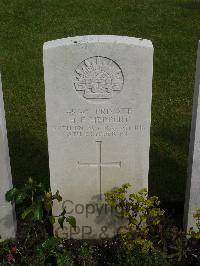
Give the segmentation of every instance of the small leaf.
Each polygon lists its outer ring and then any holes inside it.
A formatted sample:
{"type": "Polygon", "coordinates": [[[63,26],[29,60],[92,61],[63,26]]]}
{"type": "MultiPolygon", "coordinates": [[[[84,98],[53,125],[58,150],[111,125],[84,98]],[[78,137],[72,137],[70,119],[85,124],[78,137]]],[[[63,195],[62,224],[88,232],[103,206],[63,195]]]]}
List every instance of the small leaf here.
{"type": "Polygon", "coordinates": [[[51,199],[52,195],[52,193],[51,192],[47,192],[46,191],[45,196],[48,200],[51,199]]]}
{"type": "Polygon", "coordinates": [[[72,266],[74,265],[72,261],[71,262],[71,258],[67,255],[69,254],[56,254],[56,258],[57,266],[72,266]]]}
{"type": "Polygon", "coordinates": [[[61,214],[60,215],[60,216],[64,216],[66,213],[66,212],[65,208],[64,208],[61,214]]]}
{"type": "Polygon", "coordinates": [[[38,192],[39,190],[42,194],[45,193],[45,188],[43,184],[41,183],[40,182],[37,186],[38,192]]]}
{"type": "Polygon", "coordinates": [[[50,216],[49,219],[50,223],[53,225],[55,222],[55,217],[54,216],[50,216]]]}
{"type": "Polygon", "coordinates": [[[33,220],[42,220],[43,216],[43,209],[41,204],[39,202],[34,208],[34,213],[33,220]]]}
{"type": "Polygon", "coordinates": [[[16,201],[16,204],[19,204],[24,202],[24,200],[28,198],[28,194],[23,191],[21,192],[19,192],[17,193],[15,201],[16,201]]]}
{"type": "Polygon", "coordinates": [[[65,218],[63,215],[62,217],[58,218],[58,222],[62,229],[63,229],[63,225],[65,218]]]}
{"type": "Polygon", "coordinates": [[[54,237],[50,237],[48,238],[41,244],[41,248],[44,250],[42,251],[49,252],[55,248],[58,244],[58,240],[54,237]]]}
{"type": "Polygon", "coordinates": [[[5,197],[8,202],[9,200],[9,202],[14,200],[18,192],[17,188],[13,188],[8,191],[6,193],[5,197]]]}
{"type": "Polygon", "coordinates": [[[58,190],[57,190],[55,195],[55,199],[59,200],[57,201],[60,202],[62,201],[62,197],[60,195],[58,190]]]}
{"type": "Polygon", "coordinates": [[[66,222],[67,222],[74,228],[76,228],[76,220],[73,216],[69,216],[66,218],[66,222]]]}
{"type": "Polygon", "coordinates": [[[33,184],[33,179],[30,177],[29,176],[28,182],[29,184],[33,184]]]}
{"type": "Polygon", "coordinates": [[[34,211],[34,208],[32,206],[26,209],[25,210],[22,214],[21,216],[23,220],[24,219],[30,214],[30,213],[34,211]]]}
{"type": "Polygon", "coordinates": [[[46,200],[44,203],[45,208],[48,212],[49,211],[52,209],[53,205],[53,204],[52,200],[46,200]]]}

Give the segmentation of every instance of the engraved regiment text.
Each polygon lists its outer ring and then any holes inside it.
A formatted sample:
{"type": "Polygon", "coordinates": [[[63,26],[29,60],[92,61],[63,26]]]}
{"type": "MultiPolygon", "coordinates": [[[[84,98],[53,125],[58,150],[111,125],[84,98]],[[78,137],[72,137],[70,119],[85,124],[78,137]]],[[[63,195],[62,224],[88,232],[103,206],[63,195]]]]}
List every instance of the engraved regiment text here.
{"type": "Polygon", "coordinates": [[[92,110],[85,108],[86,109],[78,108],[72,108],[67,111],[63,116],[62,123],[61,125],[53,126],[54,130],[61,130],[65,132],[66,137],[123,137],[127,136],[133,132],[143,132],[146,128],[145,123],[135,123],[131,122],[134,115],[134,109],[127,107],[121,107],[119,108],[96,108],[92,110]]]}

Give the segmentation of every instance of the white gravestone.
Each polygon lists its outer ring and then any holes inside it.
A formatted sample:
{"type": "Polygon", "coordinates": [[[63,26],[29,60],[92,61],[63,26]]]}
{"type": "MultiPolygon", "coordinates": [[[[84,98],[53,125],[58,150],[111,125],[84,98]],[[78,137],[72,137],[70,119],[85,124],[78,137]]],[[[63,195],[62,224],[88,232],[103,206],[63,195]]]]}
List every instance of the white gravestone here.
{"type": "Polygon", "coordinates": [[[10,162],[8,146],[7,133],[6,126],[4,109],[3,96],[1,82],[1,75],[0,77],[0,237],[1,235],[0,241],[6,239],[15,237],[16,224],[15,217],[14,209],[12,205],[5,200],[5,194],[8,190],[12,188],[12,179],[10,166],[10,162]]]}
{"type": "Polygon", "coordinates": [[[200,208],[200,42],[199,42],[197,54],[196,73],[195,87],[193,99],[193,110],[191,127],[190,138],[189,158],[188,161],[188,175],[186,191],[185,204],[184,222],[184,226],[188,229],[192,227],[196,230],[195,218],[194,220],[193,215],[197,208],[200,208]]]}
{"type": "MultiPolygon", "coordinates": [[[[131,37],[111,36],[81,36],[51,41],[44,44],[44,63],[47,121],[51,188],[54,193],[58,189],[63,197],[64,203],[68,214],[76,217],[77,223],[77,228],[76,232],[66,227],[61,233],[55,226],[55,233],[65,237],[80,238],[97,238],[110,237],[115,234],[119,226],[118,221],[114,219],[113,210],[109,209],[104,200],[104,193],[127,182],[133,184],[135,191],[148,186],[149,153],[150,139],[151,102],[152,90],[153,54],[153,47],[150,41],[131,37]]],[[[58,215],[59,205],[54,205],[53,212],[58,215]]]]}

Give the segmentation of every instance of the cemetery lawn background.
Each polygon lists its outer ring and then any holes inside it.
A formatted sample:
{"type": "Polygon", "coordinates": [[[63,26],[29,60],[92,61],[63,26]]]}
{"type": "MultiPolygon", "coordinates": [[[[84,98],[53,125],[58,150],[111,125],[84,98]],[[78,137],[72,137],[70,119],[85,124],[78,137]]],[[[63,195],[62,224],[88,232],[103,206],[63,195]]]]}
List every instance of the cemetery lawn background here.
{"type": "Polygon", "coordinates": [[[83,0],[44,0],[40,1],[26,0],[0,0],[0,66],[2,77],[10,151],[12,172],[15,184],[19,186],[30,176],[48,185],[49,181],[48,156],[45,111],[44,86],[42,59],[42,47],[44,42],[51,40],[77,35],[100,34],[125,35],[150,39],[153,43],[155,49],[154,58],[154,69],[152,115],[149,186],[150,193],[158,195],[163,203],[169,208],[182,214],[187,171],[187,161],[195,71],[197,43],[200,38],[200,27],[199,23],[200,11],[200,1],[184,0],[83,0]]]}

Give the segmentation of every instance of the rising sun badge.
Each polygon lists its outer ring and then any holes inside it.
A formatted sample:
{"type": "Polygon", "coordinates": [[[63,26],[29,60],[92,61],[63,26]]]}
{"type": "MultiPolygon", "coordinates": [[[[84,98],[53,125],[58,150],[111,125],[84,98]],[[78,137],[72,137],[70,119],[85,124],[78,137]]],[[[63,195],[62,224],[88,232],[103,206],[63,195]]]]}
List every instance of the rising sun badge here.
{"type": "Polygon", "coordinates": [[[84,98],[96,101],[100,101],[112,98],[115,94],[117,94],[121,91],[123,87],[124,79],[122,71],[118,64],[112,60],[108,58],[99,56],[94,56],[83,61],[78,65],[75,71],[75,79],[74,83],[76,91],[84,98]]]}

